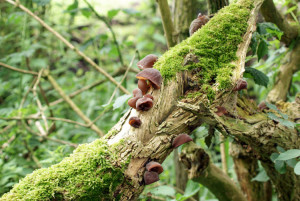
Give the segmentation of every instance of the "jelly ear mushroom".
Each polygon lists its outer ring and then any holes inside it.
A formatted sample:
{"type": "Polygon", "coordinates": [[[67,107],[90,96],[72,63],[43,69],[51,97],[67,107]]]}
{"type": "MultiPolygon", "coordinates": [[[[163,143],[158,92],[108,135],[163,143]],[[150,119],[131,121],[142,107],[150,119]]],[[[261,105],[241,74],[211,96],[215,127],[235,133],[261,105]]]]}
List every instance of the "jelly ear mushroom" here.
{"type": "Polygon", "coordinates": [[[140,97],[135,97],[128,100],[128,105],[133,108],[136,109],[136,103],[139,98],[140,100],[140,97]]]}
{"type": "Polygon", "coordinates": [[[136,98],[142,98],[143,97],[143,93],[142,93],[141,89],[137,88],[133,90],[133,96],[136,98]]]}
{"type": "Polygon", "coordinates": [[[141,93],[146,94],[150,87],[147,82],[147,80],[143,80],[142,79],[138,80],[138,88],[143,92],[141,93]]]}
{"type": "Polygon", "coordinates": [[[162,77],[160,73],[157,69],[149,68],[147,68],[137,74],[136,77],[137,78],[140,80],[149,80],[154,88],[156,89],[160,89],[160,88],[162,81],[162,77]]]}
{"type": "Polygon", "coordinates": [[[151,94],[148,94],[144,95],[144,97],[149,98],[153,100],[154,100],[153,96],[151,94]]]}
{"type": "Polygon", "coordinates": [[[172,143],[172,147],[175,148],[176,148],[181,145],[188,142],[192,141],[192,139],[189,135],[185,134],[181,134],[176,137],[175,138],[172,143]]]}
{"type": "Polygon", "coordinates": [[[152,54],[151,54],[149,55],[148,55],[141,60],[137,63],[138,69],[139,67],[142,71],[143,70],[147,68],[152,68],[155,62],[157,61],[158,57],[156,55],[152,54]]]}
{"type": "Polygon", "coordinates": [[[159,176],[157,172],[153,172],[145,171],[144,176],[144,180],[146,185],[151,184],[157,181],[159,181],[159,176]]]}
{"type": "Polygon", "coordinates": [[[244,80],[241,79],[237,81],[236,85],[233,90],[234,91],[239,91],[245,89],[247,89],[247,82],[244,80]]]}
{"type": "Polygon", "coordinates": [[[129,120],[129,124],[133,127],[135,128],[139,128],[140,127],[142,123],[140,119],[137,117],[131,117],[129,120]]]}
{"type": "Polygon", "coordinates": [[[164,170],[161,164],[157,162],[153,161],[152,161],[148,163],[147,162],[146,169],[147,171],[152,172],[150,171],[157,172],[159,174],[161,174],[163,171],[164,170]]]}
{"type": "Polygon", "coordinates": [[[216,108],[217,108],[216,114],[219,116],[222,116],[228,114],[228,111],[226,110],[227,109],[221,106],[217,106],[216,108]]]}
{"type": "Polygon", "coordinates": [[[138,99],[136,103],[136,110],[141,111],[147,111],[151,109],[153,105],[153,103],[152,99],[145,97],[138,99]]]}

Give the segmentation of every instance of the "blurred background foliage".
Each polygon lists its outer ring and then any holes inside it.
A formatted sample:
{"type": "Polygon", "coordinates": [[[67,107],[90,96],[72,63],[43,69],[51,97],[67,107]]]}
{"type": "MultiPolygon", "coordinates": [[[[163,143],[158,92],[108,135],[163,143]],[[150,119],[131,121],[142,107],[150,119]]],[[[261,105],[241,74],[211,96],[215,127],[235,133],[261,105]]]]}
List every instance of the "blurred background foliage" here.
{"type": "MultiPolygon", "coordinates": [[[[162,55],[167,49],[158,8],[154,0],[128,0],[124,1],[118,0],[103,1],[89,0],[21,0],[20,2],[41,18],[49,25],[108,72],[113,75],[116,80],[120,81],[124,73],[115,73],[122,69],[126,69],[135,55],[134,63],[123,84],[127,90],[132,91],[137,85],[135,75],[138,69],[135,64],[141,58],[148,54],[162,55]]],[[[36,103],[36,98],[32,92],[32,87],[35,81],[34,76],[13,71],[0,66],[0,196],[9,190],[20,179],[37,168],[47,167],[60,161],[75,149],[67,143],[79,144],[91,142],[99,137],[94,131],[86,127],[61,121],[48,121],[52,129],[46,134],[52,140],[36,135],[40,131],[35,123],[44,121],[29,119],[20,121],[8,119],[14,117],[27,117],[38,113],[39,109],[36,103]]],[[[44,28],[34,19],[22,11],[7,3],[0,2],[0,62],[22,69],[38,72],[42,69],[50,69],[52,75],[65,92],[69,94],[86,86],[106,78],[96,71],[72,50],[68,48],[51,33],[44,28]]],[[[95,123],[105,134],[129,108],[125,101],[131,96],[125,96],[119,89],[111,103],[108,103],[116,86],[105,80],[102,84],[98,84],[71,98],[91,121],[101,115],[95,123]]],[[[249,53],[247,65],[255,68],[265,73],[269,79],[267,87],[255,84],[251,77],[247,78],[249,86],[249,96],[258,103],[264,99],[271,88],[282,59],[287,52],[285,47],[281,45],[276,35],[262,36],[267,33],[258,33],[260,39],[265,41],[267,48],[262,51],[261,55],[249,53]],[[258,63],[257,56],[262,57],[258,63]]],[[[163,164],[165,170],[157,183],[147,186],[140,199],[147,200],[150,196],[154,200],[185,200],[195,194],[199,195],[200,200],[217,200],[210,192],[197,183],[188,180],[186,189],[176,189],[175,184],[175,172],[171,154],[163,164]]],[[[194,131],[192,136],[197,144],[204,148],[210,154],[212,162],[221,168],[220,143],[224,143],[227,157],[228,174],[236,181],[232,159],[229,155],[229,139],[221,140],[217,132],[209,146],[205,144],[205,139],[208,135],[208,129],[205,125],[194,131]]],[[[58,117],[84,123],[68,104],[62,101],[58,104],[48,106],[45,112],[46,116],[58,117]]],[[[41,78],[40,85],[37,89],[38,97],[43,106],[62,98],[47,80],[41,78]]],[[[293,100],[296,92],[300,90],[299,84],[300,76],[299,72],[294,75],[292,87],[288,96],[289,101],[293,100]]],[[[205,0],[198,0],[198,12],[207,13],[205,0]]],[[[172,10],[173,0],[170,3],[172,10]]]]}

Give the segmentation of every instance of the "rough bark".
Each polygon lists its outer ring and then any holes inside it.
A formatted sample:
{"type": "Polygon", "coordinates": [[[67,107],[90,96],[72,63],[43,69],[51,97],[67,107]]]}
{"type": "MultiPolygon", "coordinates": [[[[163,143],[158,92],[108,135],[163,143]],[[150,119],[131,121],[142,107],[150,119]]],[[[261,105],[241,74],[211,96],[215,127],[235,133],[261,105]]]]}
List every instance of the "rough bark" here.
{"type": "Polygon", "coordinates": [[[266,198],[264,186],[264,183],[255,181],[251,181],[258,173],[258,167],[257,160],[246,144],[243,148],[241,145],[240,145],[232,143],[230,149],[230,153],[233,158],[234,162],[234,167],[240,186],[242,190],[246,196],[247,200],[250,201],[262,200],[267,201],[265,198],[266,198]]]}
{"type": "Polygon", "coordinates": [[[213,14],[217,12],[219,10],[225,6],[229,5],[228,0],[207,0],[208,10],[208,14],[213,14]]]}
{"type": "MultiPolygon", "coordinates": [[[[272,171],[271,180],[276,186],[280,200],[299,200],[300,192],[299,185],[300,180],[289,170],[287,174],[281,175],[274,170],[274,165],[269,158],[278,145],[286,149],[299,148],[300,141],[296,129],[288,128],[269,119],[266,113],[257,111],[256,105],[232,90],[237,80],[241,78],[244,68],[244,63],[247,49],[251,39],[251,34],[255,28],[255,18],[261,1],[241,0],[223,9],[195,34],[163,55],[154,66],[163,74],[164,82],[160,90],[150,91],[154,98],[154,107],[148,112],[138,112],[132,109],[128,111],[104,138],[97,140],[90,144],[79,146],[72,156],[66,158],[60,163],[49,168],[38,170],[26,177],[9,192],[3,196],[0,200],[15,200],[19,199],[36,200],[83,200],[87,199],[102,200],[136,200],[144,187],[143,175],[145,171],[145,165],[148,161],[152,160],[162,163],[167,156],[173,151],[172,140],[180,133],[189,133],[204,122],[213,125],[225,135],[230,135],[239,141],[249,144],[259,155],[268,172],[272,171]],[[142,122],[141,128],[132,128],[128,123],[128,119],[133,116],[138,116],[142,122]],[[229,116],[218,116],[215,112],[215,106],[224,106],[228,111],[229,116]],[[199,76],[204,75],[209,76],[212,70],[215,74],[209,79],[205,78],[199,80],[199,76]],[[188,53],[193,60],[185,61],[188,53]],[[190,64],[184,67],[182,63],[190,64]]],[[[300,115],[299,103],[282,103],[277,106],[292,119],[300,115]]]]}
{"type": "Polygon", "coordinates": [[[283,60],[282,64],[281,65],[273,87],[271,91],[269,93],[267,99],[268,101],[273,103],[282,100],[282,101],[286,101],[287,97],[287,95],[289,91],[293,76],[293,74],[300,70],[300,42],[298,41],[297,41],[294,48],[289,52],[287,54],[283,60]]]}
{"type": "Polygon", "coordinates": [[[221,201],[246,201],[246,198],[240,190],[227,174],[226,174],[220,169],[210,162],[208,154],[201,148],[192,142],[185,146],[180,155],[180,158],[187,168],[189,173],[189,178],[195,181],[199,182],[206,187],[221,201]]]}

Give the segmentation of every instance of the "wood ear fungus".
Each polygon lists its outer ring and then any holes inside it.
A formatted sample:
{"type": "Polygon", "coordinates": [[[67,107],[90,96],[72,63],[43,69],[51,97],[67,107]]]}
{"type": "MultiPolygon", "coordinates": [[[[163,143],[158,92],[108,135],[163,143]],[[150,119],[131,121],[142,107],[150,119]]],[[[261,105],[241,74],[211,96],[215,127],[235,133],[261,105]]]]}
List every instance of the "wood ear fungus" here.
{"type": "Polygon", "coordinates": [[[268,108],[265,102],[264,101],[262,102],[258,105],[259,110],[261,110],[261,111],[265,109],[269,109],[268,108]]]}
{"type": "Polygon", "coordinates": [[[139,79],[138,82],[138,88],[143,92],[141,93],[146,94],[150,87],[147,82],[147,80],[145,80],[139,79]]]}
{"type": "Polygon", "coordinates": [[[136,110],[147,111],[151,109],[153,105],[153,103],[152,99],[145,97],[138,99],[136,103],[136,110]]]}
{"type": "Polygon", "coordinates": [[[140,68],[142,70],[146,68],[152,68],[155,62],[157,61],[158,57],[156,55],[152,54],[148,55],[141,60],[137,63],[138,68],[140,68]]]}
{"type": "Polygon", "coordinates": [[[227,109],[221,106],[217,106],[216,108],[217,108],[216,114],[219,116],[222,116],[228,114],[228,111],[226,110],[227,109]]]}
{"type": "Polygon", "coordinates": [[[135,97],[128,100],[128,105],[133,108],[136,109],[136,104],[137,100],[141,97],[135,97]]]}
{"type": "Polygon", "coordinates": [[[139,128],[140,127],[142,123],[140,119],[137,117],[131,117],[129,120],[129,124],[133,127],[135,128],[139,128]]]}
{"type": "Polygon", "coordinates": [[[137,88],[133,90],[133,96],[136,98],[142,98],[143,97],[143,93],[142,93],[141,89],[137,88]]]}
{"type": "Polygon", "coordinates": [[[146,185],[151,184],[157,181],[159,181],[159,176],[157,172],[153,172],[145,171],[144,176],[144,180],[146,185]]]}
{"type": "Polygon", "coordinates": [[[239,91],[245,89],[247,89],[247,82],[244,80],[241,79],[237,81],[236,85],[233,90],[234,91],[239,91]]]}
{"type": "Polygon", "coordinates": [[[149,80],[152,85],[155,89],[160,89],[160,88],[162,81],[162,77],[160,73],[157,69],[149,68],[147,68],[137,74],[136,77],[137,78],[140,80],[149,80]]]}
{"type": "Polygon", "coordinates": [[[176,137],[175,138],[172,143],[172,147],[175,148],[176,148],[181,145],[188,142],[192,141],[192,139],[189,135],[185,134],[181,134],[176,137]]]}
{"type": "Polygon", "coordinates": [[[154,100],[153,96],[151,94],[148,94],[144,95],[144,97],[149,98],[153,100],[154,100]]]}
{"type": "Polygon", "coordinates": [[[161,174],[163,171],[164,170],[161,164],[157,162],[153,161],[152,161],[148,163],[147,162],[146,169],[146,170],[150,172],[154,171],[152,172],[158,172],[156,173],[161,174]]]}

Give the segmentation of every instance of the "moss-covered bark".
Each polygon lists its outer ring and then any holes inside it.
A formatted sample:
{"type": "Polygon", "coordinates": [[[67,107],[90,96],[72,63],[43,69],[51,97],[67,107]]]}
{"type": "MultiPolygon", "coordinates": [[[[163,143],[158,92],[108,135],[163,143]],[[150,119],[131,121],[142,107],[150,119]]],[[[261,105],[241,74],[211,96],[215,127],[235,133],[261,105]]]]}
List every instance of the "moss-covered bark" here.
{"type": "MultiPolygon", "coordinates": [[[[143,175],[145,170],[145,165],[150,159],[161,163],[173,150],[171,144],[174,137],[183,132],[189,133],[204,122],[215,125],[222,132],[248,144],[256,150],[267,164],[270,154],[275,151],[275,147],[279,145],[285,148],[296,148],[300,145],[296,130],[286,128],[269,120],[266,114],[255,110],[256,106],[248,101],[237,97],[237,92],[232,92],[231,89],[236,81],[242,76],[244,60],[254,26],[255,18],[260,1],[242,0],[223,9],[208,23],[191,37],[173,48],[160,58],[155,67],[160,70],[165,80],[160,90],[150,91],[154,98],[154,105],[152,109],[146,112],[138,112],[132,109],[127,112],[105,137],[90,144],[80,146],[70,157],[66,158],[60,163],[45,169],[38,170],[28,176],[21,181],[8,193],[3,196],[0,200],[121,200],[136,200],[144,187],[143,175]],[[138,116],[142,122],[141,127],[137,129],[129,126],[128,119],[133,116],[138,116]],[[228,108],[230,116],[219,116],[215,114],[215,107],[221,105],[228,108]],[[187,61],[187,56],[191,58],[198,58],[187,61]]],[[[287,105],[283,111],[291,116],[295,113],[295,106],[287,105]]],[[[292,177],[290,184],[295,184],[296,180],[292,177]]],[[[274,183],[277,177],[273,177],[274,183]]]]}

